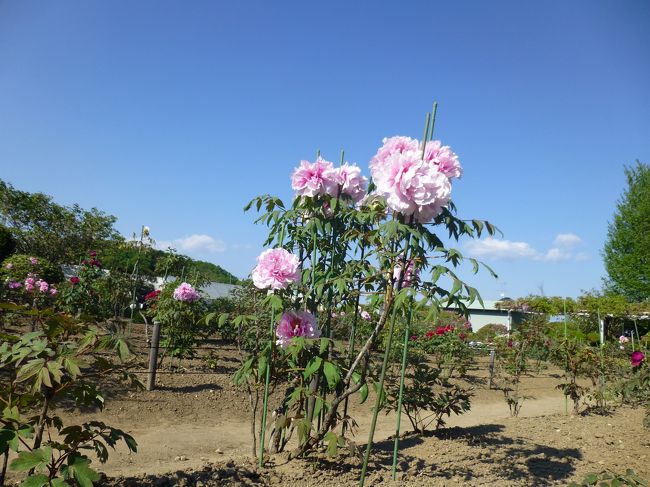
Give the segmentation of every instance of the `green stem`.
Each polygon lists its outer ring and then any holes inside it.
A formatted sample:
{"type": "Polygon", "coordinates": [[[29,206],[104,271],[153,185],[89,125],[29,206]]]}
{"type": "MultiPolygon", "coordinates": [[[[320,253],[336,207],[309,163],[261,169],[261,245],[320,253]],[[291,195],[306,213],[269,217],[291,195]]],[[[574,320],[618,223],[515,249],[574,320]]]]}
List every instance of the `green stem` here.
{"type": "MultiPolygon", "coordinates": [[[[349,363],[351,367],[354,358],[354,353],[356,337],[356,327],[358,322],[361,288],[361,276],[359,276],[359,282],[357,288],[357,293],[355,301],[354,316],[351,327],[349,343],[348,358],[349,363]]],[[[361,247],[360,262],[363,262],[365,255],[365,246],[362,241],[361,247]]],[[[349,397],[346,397],[344,404],[344,418],[347,416],[349,397]]],[[[342,431],[342,435],[345,435],[346,427],[347,422],[343,422],[342,431]]]]}
{"type": "Polygon", "coordinates": [[[392,469],[392,477],[394,481],[396,478],[397,459],[399,447],[401,421],[401,417],[403,400],[403,395],[405,378],[405,374],[407,363],[408,346],[410,337],[410,329],[412,317],[413,298],[411,296],[407,317],[404,336],[403,350],[402,359],[398,401],[396,423],[396,430],[394,442],[393,460],[392,469]]]}

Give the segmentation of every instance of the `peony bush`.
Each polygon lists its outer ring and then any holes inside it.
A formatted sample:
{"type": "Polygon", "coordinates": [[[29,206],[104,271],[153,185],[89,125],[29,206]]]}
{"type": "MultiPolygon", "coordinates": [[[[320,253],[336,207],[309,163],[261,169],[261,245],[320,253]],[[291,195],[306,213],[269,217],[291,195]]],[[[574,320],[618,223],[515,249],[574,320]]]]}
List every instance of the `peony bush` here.
{"type": "MultiPolygon", "coordinates": [[[[482,264],[445,245],[438,232],[453,240],[497,232],[489,222],[459,219],[451,199],[452,182],[463,175],[457,155],[441,142],[432,140],[433,121],[429,115],[423,141],[401,136],[386,138],[370,162],[371,183],[362,175],[359,166],[344,161],[343,153],[338,167],[320,156],[313,162],[302,160],[289,177],[296,196],[289,205],[269,194],[253,199],[245,209],[255,208],[261,213],[256,222],[269,227],[266,246],[252,275],[254,286],[267,293],[258,304],[258,309],[267,310],[268,328],[262,346],[253,347],[236,376],[237,383],[265,391],[261,414],[257,426],[261,465],[267,452],[283,450],[294,433],[298,436],[298,445],[289,455],[293,457],[308,454],[325,444],[330,455],[349,442],[348,434],[354,422],[348,415],[347,406],[350,396],[360,393],[362,402],[375,390],[372,425],[362,475],[370,452],[378,413],[384,407],[387,367],[396,337],[396,321],[405,322],[397,403],[401,409],[412,314],[434,323],[443,306],[453,305],[464,312],[468,303],[480,298],[477,291],[459,278],[454,269],[467,261],[476,273],[482,264]],[[269,394],[281,384],[286,392],[279,404],[269,404],[269,394]],[[267,425],[267,411],[274,409],[272,424],[267,425]],[[382,348],[385,352],[381,361],[375,353],[382,348]],[[365,333],[359,332],[365,322],[365,333]]],[[[225,317],[241,324],[247,320],[247,315],[225,317]]]]}

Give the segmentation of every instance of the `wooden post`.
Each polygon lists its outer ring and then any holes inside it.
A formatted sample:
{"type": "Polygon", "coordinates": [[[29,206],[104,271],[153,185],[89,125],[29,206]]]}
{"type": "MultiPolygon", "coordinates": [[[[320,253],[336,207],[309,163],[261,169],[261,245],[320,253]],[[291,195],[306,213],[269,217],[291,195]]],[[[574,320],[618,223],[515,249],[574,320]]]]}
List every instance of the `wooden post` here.
{"type": "Polygon", "coordinates": [[[152,338],[151,340],[149,354],[149,362],[147,386],[147,390],[152,391],[155,387],[155,382],[157,365],[158,353],[160,334],[160,322],[154,319],[153,324],[152,338]]]}
{"type": "Polygon", "coordinates": [[[489,378],[488,385],[489,389],[492,389],[493,381],[494,370],[495,356],[496,351],[493,349],[491,350],[490,351],[489,372],[489,378]]]}

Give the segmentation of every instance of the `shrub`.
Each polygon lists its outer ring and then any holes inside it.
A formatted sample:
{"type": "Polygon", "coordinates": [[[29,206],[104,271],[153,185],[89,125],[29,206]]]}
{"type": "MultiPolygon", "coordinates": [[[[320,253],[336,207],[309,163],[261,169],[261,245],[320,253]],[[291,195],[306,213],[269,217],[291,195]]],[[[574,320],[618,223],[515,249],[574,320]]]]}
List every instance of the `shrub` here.
{"type": "Polygon", "coordinates": [[[36,274],[42,279],[51,284],[57,284],[61,282],[64,277],[60,266],[49,261],[43,258],[22,254],[14,254],[4,260],[0,269],[0,280],[5,281],[24,281],[28,274],[36,274]]]}

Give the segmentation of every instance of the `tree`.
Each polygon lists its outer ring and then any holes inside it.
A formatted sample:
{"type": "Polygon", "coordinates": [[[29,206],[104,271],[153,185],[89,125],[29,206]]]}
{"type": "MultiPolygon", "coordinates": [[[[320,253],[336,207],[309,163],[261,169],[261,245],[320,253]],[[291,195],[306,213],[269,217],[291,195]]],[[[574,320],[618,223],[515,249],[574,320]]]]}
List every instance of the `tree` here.
{"type": "Polygon", "coordinates": [[[9,227],[16,242],[16,252],[47,258],[54,263],[75,263],[91,250],[100,250],[111,241],[122,238],[113,227],[117,218],[94,208],[86,210],[75,204],[70,207],[60,205],[54,202],[51,197],[42,193],[33,193],[17,190],[10,184],[0,180],[0,222],[9,227]]]}
{"type": "Polygon", "coordinates": [[[606,288],[610,291],[624,295],[630,301],[643,301],[650,300],[650,166],[636,160],[636,166],[624,168],[627,179],[628,187],[617,204],[617,208],[613,221],[609,224],[607,240],[603,252],[604,262],[608,277],[605,282],[606,288]]]}

